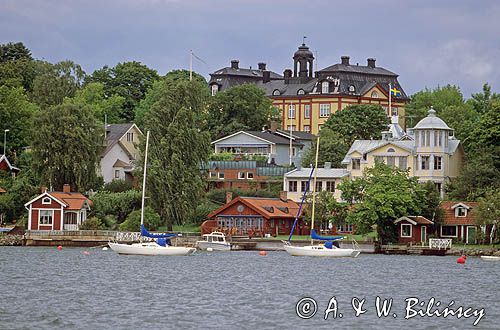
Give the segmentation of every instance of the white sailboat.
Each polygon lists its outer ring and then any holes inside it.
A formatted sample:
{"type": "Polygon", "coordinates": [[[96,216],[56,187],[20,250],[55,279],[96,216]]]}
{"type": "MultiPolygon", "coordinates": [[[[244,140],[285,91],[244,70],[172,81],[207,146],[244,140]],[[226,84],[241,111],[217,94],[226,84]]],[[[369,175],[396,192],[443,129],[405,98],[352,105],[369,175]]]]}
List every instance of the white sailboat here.
{"type": "Polygon", "coordinates": [[[146,255],[151,256],[155,255],[170,256],[184,256],[193,254],[197,249],[194,248],[175,246],[170,245],[170,239],[177,236],[177,234],[154,234],[149,232],[144,225],[144,214],[145,192],[146,177],[148,149],[150,132],[147,132],[145,153],[142,192],[141,221],[141,236],[151,238],[156,240],[148,242],[143,242],[130,244],[126,244],[113,242],[108,243],[111,249],[119,254],[136,255],[146,255]]]}
{"type": "Polygon", "coordinates": [[[316,173],[316,169],[318,164],[319,144],[319,135],[317,141],[315,163],[314,167],[312,169],[302,200],[289,236],[288,240],[284,242],[284,248],[286,252],[293,256],[333,257],[357,257],[361,251],[357,248],[348,249],[337,247],[336,242],[344,238],[343,236],[325,237],[317,235],[316,231],[314,230],[315,208],[316,173]],[[311,245],[303,246],[293,246],[290,241],[303,205],[307,192],[308,192],[311,179],[314,172],[312,212],[311,227],[311,245]],[[326,241],[324,244],[314,244],[314,240],[326,241]]]}

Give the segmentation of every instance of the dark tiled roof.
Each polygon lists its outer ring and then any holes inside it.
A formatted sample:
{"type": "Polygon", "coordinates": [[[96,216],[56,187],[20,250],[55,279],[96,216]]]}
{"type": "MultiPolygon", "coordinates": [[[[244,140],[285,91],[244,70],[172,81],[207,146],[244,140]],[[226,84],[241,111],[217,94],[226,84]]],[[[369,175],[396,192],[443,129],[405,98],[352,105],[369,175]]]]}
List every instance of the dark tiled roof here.
{"type": "Polygon", "coordinates": [[[397,77],[398,75],[388,70],[381,67],[374,67],[374,68],[366,66],[354,65],[346,65],[339,63],[332,65],[321,70],[318,71],[321,73],[334,72],[338,72],[343,71],[341,72],[355,73],[375,75],[381,75],[392,76],[397,77]]]}
{"type": "MultiPolygon", "coordinates": [[[[316,139],[316,136],[315,135],[308,132],[300,131],[292,131],[292,137],[293,137],[300,140],[312,140],[316,139]]],[[[276,131],[289,136],[290,132],[285,130],[278,130],[276,131]]]]}
{"type": "MultiPolygon", "coordinates": [[[[233,87],[247,83],[258,84],[259,82],[262,83],[263,75],[263,71],[258,69],[248,69],[242,68],[236,69],[229,67],[225,67],[210,74],[211,78],[207,84],[211,85],[215,83],[219,85],[219,91],[223,91],[233,87]]],[[[274,72],[270,71],[270,79],[282,79],[282,76],[274,72]]]]}
{"type": "MultiPolygon", "coordinates": [[[[245,132],[254,136],[259,137],[273,143],[278,144],[283,144],[288,145],[291,143],[290,142],[289,138],[286,138],[276,134],[274,134],[268,131],[245,131],[245,132]]],[[[298,146],[303,146],[303,144],[298,142],[293,141],[292,144],[298,146]]]]}
{"type": "Polygon", "coordinates": [[[118,143],[120,138],[135,124],[131,123],[127,123],[125,124],[108,124],[106,128],[106,147],[102,154],[103,155],[110,151],[113,146],[117,143],[118,143]]]}

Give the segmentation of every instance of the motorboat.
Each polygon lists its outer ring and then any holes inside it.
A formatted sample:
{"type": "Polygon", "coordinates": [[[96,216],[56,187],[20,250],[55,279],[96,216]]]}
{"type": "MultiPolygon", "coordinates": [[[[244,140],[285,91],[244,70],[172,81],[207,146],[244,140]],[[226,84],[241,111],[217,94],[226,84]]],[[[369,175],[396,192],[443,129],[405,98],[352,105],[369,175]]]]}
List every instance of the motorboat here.
{"type": "Polygon", "coordinates": [[[209,234],[203,234],[203,240],[197,241],[196,244],[197,248],[202,250],[217,251],[231,251],[231,244],[227,242],[224,233],[215,231],[209,234]]]}

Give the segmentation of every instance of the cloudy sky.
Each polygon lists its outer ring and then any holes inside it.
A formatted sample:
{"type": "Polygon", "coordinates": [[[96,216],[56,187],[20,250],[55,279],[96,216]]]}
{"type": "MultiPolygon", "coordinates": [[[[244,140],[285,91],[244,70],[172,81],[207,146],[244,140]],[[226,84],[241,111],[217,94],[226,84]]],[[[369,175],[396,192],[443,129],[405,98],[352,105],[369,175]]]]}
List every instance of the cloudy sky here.
{"type": "Polygon", "coordinates": [[[119,62],[135,60],[143,63],[163,74],[173,69],[189,67],[189,49],[206,62],[194,61],[194,69],[207,77],[209,73],[228,65],[231,59],[239,59],[242,67],[256,67],[259,61],[267,62],[269,69],[279,73],[292,66],[291,56],[306,35],[306,42],[316,54],[318,69],[340,62],[340,55],[349,55],[352,63],[366,64],[367,57],[375,57],[378,65],[398,73],[403,87],[409,95],[426,87],[432,88],[449,83],[459,85],[465,97],[480,90],[484,82],[490,83],[495,91],[500,92],[500,1],[451,0],[447,1],[329,0],[322,1],[268,0],[106,0],[67,1],[45,0],[41,1],[1,0],[0,5],[0,43],[22,41],[32,52],[34,57],[54,62],[70,59],[80,64],[88,74],[105,65],[113,66],[119,62]]]}

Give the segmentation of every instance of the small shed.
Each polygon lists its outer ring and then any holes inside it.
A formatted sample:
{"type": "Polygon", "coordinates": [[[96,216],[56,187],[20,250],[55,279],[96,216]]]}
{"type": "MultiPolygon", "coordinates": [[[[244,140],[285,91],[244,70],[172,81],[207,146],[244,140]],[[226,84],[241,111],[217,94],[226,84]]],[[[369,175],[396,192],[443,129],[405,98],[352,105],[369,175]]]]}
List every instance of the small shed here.
{"type": "Polygon", "coordinates": [[[414,244],[423,243],[427,242],[427,238],[428,234],[431,230],[434,223],[426,218],[422,216],[403,216],[394,221],[397,226],[398,242],[405,244],[414,244]]]}

